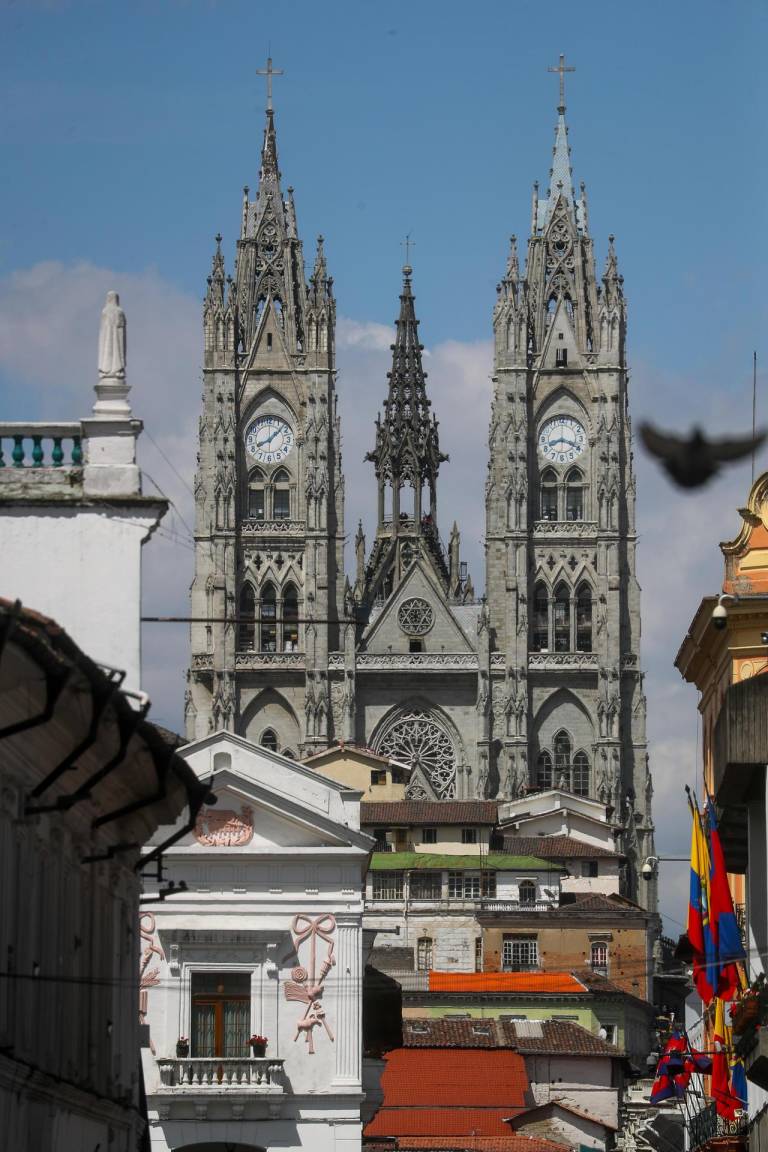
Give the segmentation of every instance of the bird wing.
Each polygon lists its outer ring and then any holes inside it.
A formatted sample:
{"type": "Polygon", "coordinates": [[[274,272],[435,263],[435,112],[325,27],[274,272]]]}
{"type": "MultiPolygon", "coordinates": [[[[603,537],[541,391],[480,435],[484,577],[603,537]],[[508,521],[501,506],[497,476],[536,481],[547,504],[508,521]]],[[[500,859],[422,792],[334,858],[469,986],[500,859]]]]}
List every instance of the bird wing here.
{"type": "Polygon", "coordinates": [[[643,444],[650,453],[663,460],[668,460],[678,458],[685,446],[685,441],[671,434],[660,431],[650,424],[646,422],[640,425],[640,434],[643,444]]]}
{"type": "Polygon", "coordinates": [[[755,437],[733,438],[711,441],[711,452],[714,459],[724,462],[738,460],[759,449],[766,439],[767,431],[760,431],[755,437]]]}

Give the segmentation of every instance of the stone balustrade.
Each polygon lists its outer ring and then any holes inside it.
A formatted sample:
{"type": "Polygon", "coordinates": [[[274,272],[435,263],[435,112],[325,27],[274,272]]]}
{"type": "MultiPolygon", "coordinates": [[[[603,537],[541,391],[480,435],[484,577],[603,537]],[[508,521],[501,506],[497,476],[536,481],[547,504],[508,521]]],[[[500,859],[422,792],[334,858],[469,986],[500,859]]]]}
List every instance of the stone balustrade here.
{"type": "Polygon", "coordinates": [[[162,1087],[180,1090],[240,1090],[244,1088],[274,1094],[284,1093],[283,1078],[283,1060],[266,1057],[248,1058],[175,1058],[157,1059],[162,1087]]]}
{"type": "Polygon", "coordinates": [[[18,423],[1,422],[0,427],[0,468],[80,468],[83,464],[83,425],[79,422],[41,423],[34,422],[18,423]]]}
{"type": "Polygon", "coordinates": [[[552,911],[558,909],[558,903],[554,901],[534,901],[528,902],[509,899],[481,899],[480,904],[480,911],[487,913],[498,913],[505,914],[509,913],[544,912],[552,911]]]}

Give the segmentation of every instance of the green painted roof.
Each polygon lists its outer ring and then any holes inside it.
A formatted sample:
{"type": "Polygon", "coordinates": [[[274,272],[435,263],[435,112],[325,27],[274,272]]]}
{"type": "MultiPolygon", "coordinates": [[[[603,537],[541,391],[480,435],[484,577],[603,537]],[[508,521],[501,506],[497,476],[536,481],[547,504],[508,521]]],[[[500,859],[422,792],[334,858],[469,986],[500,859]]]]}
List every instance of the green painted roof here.
{"type": "Polygon", "coordinates": [[[416,869],[485,870],[560,872],[560,867],[553,863],[533,856],[522,856],[503,853],[492,853],[468,855],[410,852],[373,852],[369,869],[377,871],[412,870],[416,869]]]}

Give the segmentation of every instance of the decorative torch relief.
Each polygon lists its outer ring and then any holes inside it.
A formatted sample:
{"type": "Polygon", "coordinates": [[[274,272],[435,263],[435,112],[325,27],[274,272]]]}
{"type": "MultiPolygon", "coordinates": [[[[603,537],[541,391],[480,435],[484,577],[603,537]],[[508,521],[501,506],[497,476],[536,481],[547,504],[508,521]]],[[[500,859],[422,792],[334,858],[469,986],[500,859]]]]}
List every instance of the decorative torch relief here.
{"type": "Polygon", "coordinates": [[[299,964],[291,970],[291,979],[284,984],[285,999],[305,1004],[305,1015],[298,1021],[294,1042],[303,1034],[308,1045],[309,1053],[314,1055],[314,1029],[319,1026],[323,1027],[332,1043],[335,1038],[328,1022],[321,998],[324,990],[324,981],[336,962],[334,954],[335,946],[332,936],[336,929],[336,921],[333,915],[325,914],[316,918],[303,914],[298,914],[293,918],[291,926],[294,948],[297,958],[301,960],[300,950],[303,944],[309,944],[309,968],[299,964]],[[328,946],[318,970],[318,939],[328,946]]]}

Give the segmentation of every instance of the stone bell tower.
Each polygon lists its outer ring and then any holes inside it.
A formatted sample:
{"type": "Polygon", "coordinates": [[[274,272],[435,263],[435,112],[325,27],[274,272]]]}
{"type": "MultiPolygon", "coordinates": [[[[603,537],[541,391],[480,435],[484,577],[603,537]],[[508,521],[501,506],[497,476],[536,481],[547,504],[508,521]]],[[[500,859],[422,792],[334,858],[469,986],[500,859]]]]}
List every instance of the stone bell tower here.
{"type": "Polygon", "coordinates": [[[494,311],[495,361],[486,506],[487,593],[493,651],[493,762],[500,796],[512,799],[530,790],[557,789],[599,802],[617,829],[627,858],[625,891],[636,898],[643,895],[637,882],[638,864],[652,849],[651,784],[647,766],[643,674],[640,667],[640,600],[635,568],[635,487],[629,419],[625,297],[612,236],[601,281],[597,277],[584,183],[574,195],[563,86],[565,68],[562,56],[558,68],[561,90],[549,186],[544,195],[534,186],[527,260],[521,276],[514,236],[494,311]]]}
{"type": "Polygon", "coordinates": [[[328,275],[322,237],[318,240],[313,272],[307,281],[292,188],[282,195],[271,88],[274,70],[267,64],[268,96],[258,187],[254,200],[244,189],[233,279],[227,276],[219,235],[203,309],[204,346],[203,397],[196,482],[195,576],[192,587],[192,653],[186,704],[187,735],[191,739],[224,728],[294,757],[326,746],[333,736],[328,693],[328,651],[339,647],[339,619],[343,598],[343,496],[335,383],[335,304],[332,278],[328,275]]]}

